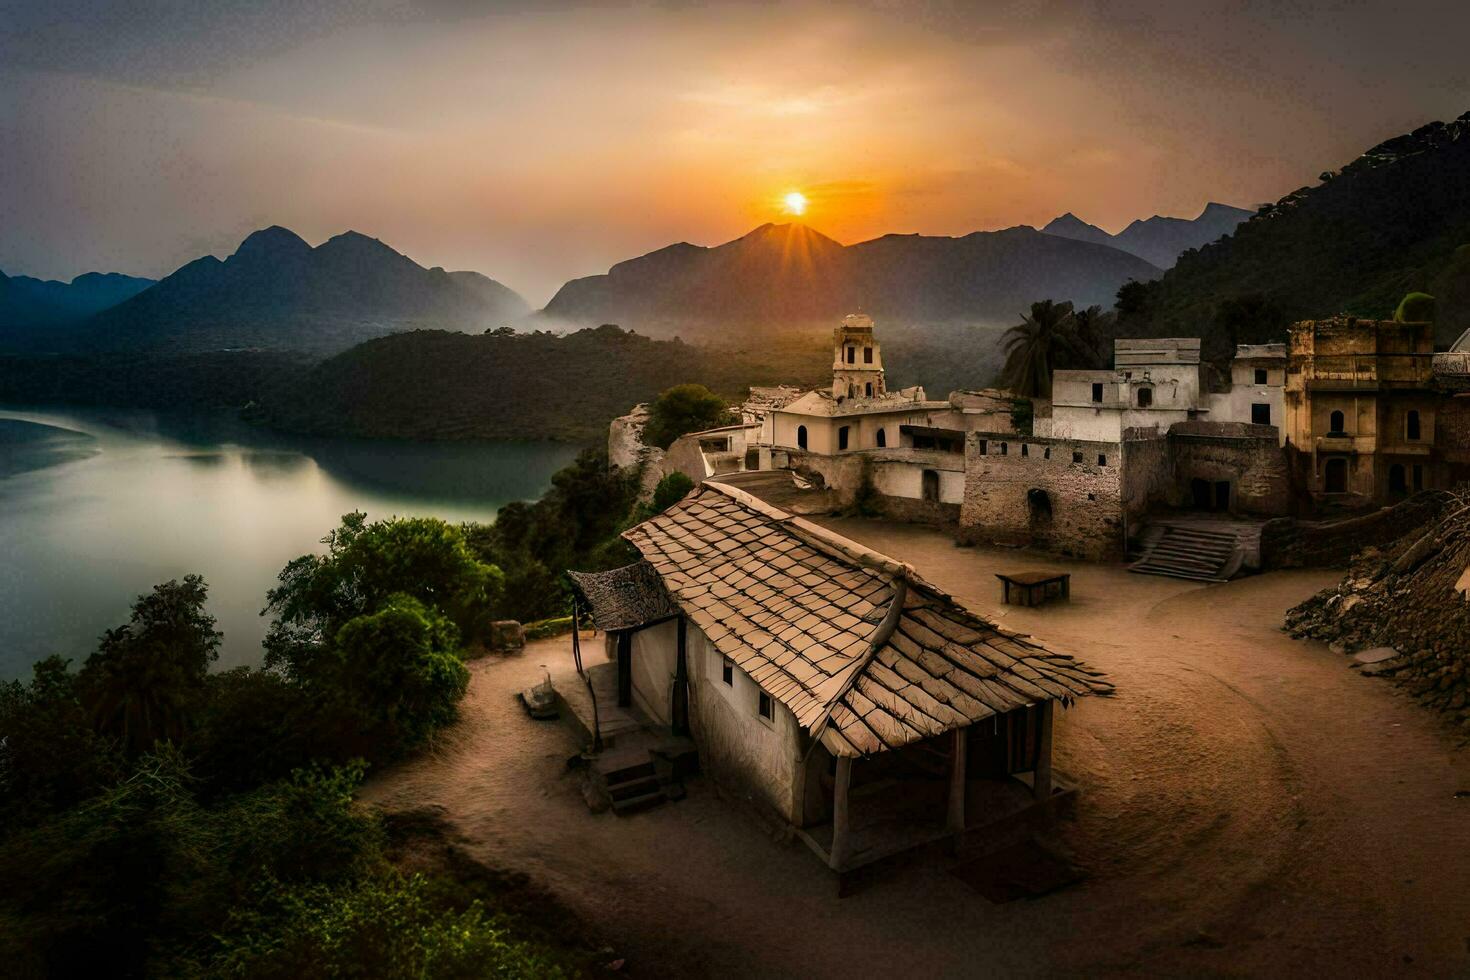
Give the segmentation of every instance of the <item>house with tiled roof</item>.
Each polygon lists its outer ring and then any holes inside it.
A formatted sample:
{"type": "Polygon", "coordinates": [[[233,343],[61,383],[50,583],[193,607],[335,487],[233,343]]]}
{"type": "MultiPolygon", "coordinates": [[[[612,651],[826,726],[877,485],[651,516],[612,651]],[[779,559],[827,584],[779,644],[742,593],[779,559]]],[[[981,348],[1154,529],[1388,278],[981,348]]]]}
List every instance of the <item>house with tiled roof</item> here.
{"type": "Polygon", "coordinates": [[[624,532],[643,560],[619,570],[573,577],[580,607],[611,636],[619,674],[618,692],[653,725],[693,737],[702,770],[784,821],[833,868],[843,871],[893,852],[1052,804],[1061,791],[1050,770],[1055,706],[1089,695],[1111,693],[1111,684],[1079,661],[991,623],[920,577],[913,568],[722,483],[710,481],[666,511],[624,532]]]}

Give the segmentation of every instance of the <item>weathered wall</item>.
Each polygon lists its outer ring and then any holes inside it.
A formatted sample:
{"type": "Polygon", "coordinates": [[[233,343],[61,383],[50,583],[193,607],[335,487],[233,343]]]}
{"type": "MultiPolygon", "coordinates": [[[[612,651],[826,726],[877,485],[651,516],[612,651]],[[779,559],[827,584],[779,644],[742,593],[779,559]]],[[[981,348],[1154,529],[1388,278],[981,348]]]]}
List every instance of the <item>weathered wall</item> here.
{"type": "Polygon", "coordinates": [[[1347,565],[1354,554],[1368,547],[1384,548],[1418,528],[1427,527],[1440,518],[1453,497],[1449,492],[1435,490],[1417,494],[1391,507],[1387,507],[1362,516],[1330,522],[1305,522],[1288,517],[1266,522],[1261,532],[1261,557],[1263,569],[1302,567],[1342,567],[1347,565]]]}
{"type": "Polygon", "coordinates": [[[1029,544],[1068,555],[1103,560],[1118,558],[1123,554],[1120,449],[1118,443],[1017,437],[1009,434],[971,433],[967,439],[965,492],[960,511],[961,540],[1029,544]]]}
{"type": "Polygon", "coordinates": [[[664,725],[672,724],[672,687],[677,657],[677,621],[670,621],[632,633],[631,656],[634,701],[638,708],[650,718],[664,725]]]}
{"type": "Polygon", "coordinates": [[[724,787],[790,823],[801,823],[801,814],[796,812],[795,776],[799,760],[800,730],[792,712],[776,701],[773,721],[767,721],[758,714],[759,686],[737,667],[733,669],[733,685],[722,682],[722,656],[694,624],[688,625],[687,650],[690,685],[691,730],[699,749],[701,768],[724,787]]]}
{"type": "Polygon", "coordinates": [[[1192,503],[1191,480],[1201,479],[1212,484],[1218,481],[1230,482],[1232,489],[1232,511],[1265,516],[1286,515],[1290,508],[1290,482],[1285,458],[1278,443],[1275,426],[1258,426],[1242,423],[1197,422],[1175,424],[1167,436],[1172,463],[1174,492],[1169,502],[1177,506],[1188,506],[1192,503]]]}

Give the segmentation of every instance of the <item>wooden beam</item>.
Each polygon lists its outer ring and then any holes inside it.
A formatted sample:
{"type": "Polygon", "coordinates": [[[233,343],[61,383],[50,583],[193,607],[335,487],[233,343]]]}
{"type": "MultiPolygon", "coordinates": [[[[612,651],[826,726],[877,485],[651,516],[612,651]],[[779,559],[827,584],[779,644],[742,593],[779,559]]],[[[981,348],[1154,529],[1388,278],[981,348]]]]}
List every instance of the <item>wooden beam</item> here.
{"type": "Polygon", "coordinates": [[[967,758],[967,727],[953,729],[953,742],[948,800],[947,830],[952,833],[957,834],[964,831],[966,824],[965,806],[967,758]]]}
{"type": "Polygon", "coordinates": [[[632,702],[632,679],[631,656],[632,630],[622,630],[617,635],[617,706],[622,707],[629,707],[632,702]]]}
{"type": "Polygon", "coordinates": [[[681,614],[677,620],[677,654],[672,707],[672,730],[674,735],[685,736],[690,735],[689,718],[687,647],[687,618],[681,614]]]}
{"type": "Polygon", "coordinates": [[[1051,797],[1052,785],[1052,759],[1054,702],[1048,700],[1041,703],[1040,708],[1037,763],[1033,776],[1033,789],[1035,798],[1039,801],[1045,801],[1051,797]]]}
{"type": "Polygon", "coordinates": [[[848,801],[851,778],[852,756],[838,756],[836,762],[833,809],[833,834],[831,848],[829,854],[829,867],[841,872],[847,860],[850,845],[849,836],[849,805],[848,801]]]}

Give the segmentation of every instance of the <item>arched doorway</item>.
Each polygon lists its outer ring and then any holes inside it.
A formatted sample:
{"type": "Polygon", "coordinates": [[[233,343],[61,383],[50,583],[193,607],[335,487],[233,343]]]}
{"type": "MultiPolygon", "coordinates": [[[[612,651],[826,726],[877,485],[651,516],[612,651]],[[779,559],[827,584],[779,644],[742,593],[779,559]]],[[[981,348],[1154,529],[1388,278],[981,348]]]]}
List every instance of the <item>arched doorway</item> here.
{"type": "Polygon", "coordinates": [[[1052,510],[1052,501],[1048,492],[1039,488],[1034,488],[1029,490],[1027,494],[1028,514],[1029,522],[1032,530],[1040,530],[1050,527],[1053,515],[1052,510]]]}
{"type": "Polygon", "coordinates": [[[1347,479],[1348,471],[1347,460],[1342,457],[1334,457],[1326,460],[1324,470],[1324,491],[1329,494],[1341,494],[1347,492],[1347,479]]]}

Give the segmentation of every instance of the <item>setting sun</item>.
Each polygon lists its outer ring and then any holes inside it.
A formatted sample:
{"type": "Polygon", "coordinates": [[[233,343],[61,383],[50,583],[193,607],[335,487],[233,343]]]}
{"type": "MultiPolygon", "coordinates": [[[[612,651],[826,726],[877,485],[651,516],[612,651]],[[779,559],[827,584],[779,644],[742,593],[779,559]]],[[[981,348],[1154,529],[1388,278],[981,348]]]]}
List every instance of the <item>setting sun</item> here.
{"type": "Polygon", "coordinates": [[[803,215],[806,210],[808,202],[806,196],[799,192],[794,191],[784,195],[784,208],[786,212],[795,215],[803,215]]]}

